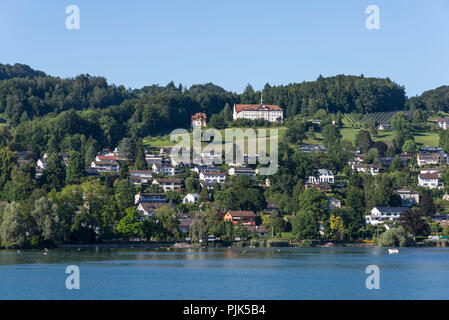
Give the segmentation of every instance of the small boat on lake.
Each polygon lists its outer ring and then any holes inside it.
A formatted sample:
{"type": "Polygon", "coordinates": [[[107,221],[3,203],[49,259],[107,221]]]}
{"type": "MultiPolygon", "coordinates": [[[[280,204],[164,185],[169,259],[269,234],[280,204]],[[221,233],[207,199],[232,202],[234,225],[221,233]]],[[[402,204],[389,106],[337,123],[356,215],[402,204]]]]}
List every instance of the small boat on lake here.
{"type": "Polygon", "coordinates": [[[389,250],[388,248],[388,253],[391,254],[398,254],[399,252],[399,250],[395,248],[390,248],[389,250]]]}

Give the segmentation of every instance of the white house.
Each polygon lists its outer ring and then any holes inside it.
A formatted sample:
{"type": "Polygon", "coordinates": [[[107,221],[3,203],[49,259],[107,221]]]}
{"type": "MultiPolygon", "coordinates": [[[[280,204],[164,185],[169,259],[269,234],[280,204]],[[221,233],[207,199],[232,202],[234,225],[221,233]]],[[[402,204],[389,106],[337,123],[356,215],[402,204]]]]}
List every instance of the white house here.
{"type": "Polygon", "coordinates": [[[372,174],[370,175],[375,176],[379,174],[379,166],[371,164],[354,164],[354,163],[350,165],[352,169],[357,171],[358,172],[362,172],[368,174],[372,174]]]}
{"type": "Polygon", "coordinates": [[[163,203],[167,202],[167,198],[166,198],[165,194],[161,193],[141,193],[141,192],[135,195],[135,204],[142,203],[163,203]]]}
{"type": "Polygon", "coordinates": [[[330,184],[333,184],[334,182],[334,177],[333,173],[329,170],[325,169],[319,169],[318,172],[318,177],[313,176],[309,176],[307,181],[306,183],[326,182],[330,184]]]}
{"type": "Polygon", "coordinates": [[[445,130],[449,127],[449,118],[442,118],[444,119],[439,119],[437,123],[439,127],[445,130]]]}
{"type": "Polygon", "coordinates": [[[438,173],[420,173],[418,176],[418,185],[424,187],[432,189],[442,187],[442,185],[439,185],[439,181],[438,180],[439,176],[438,173]]]}
{"type": "Polygon", "coordinates": [[[188,193],[183,199],[183,203],[189,203],[194,204],[192,203],[197,203],[199,198],[199,194],[193,193],[188,193]]]}
{"type": "Polygon", "coordinates": [[[256,174],[256,170],[251,168],[241,167],[232,167],[228,170],[228,174],[231,176],[236,175],[245,175],[251,178],[254,178],[256,174]]]}
{"type": "Polygon", "coordinates": [[[145,219],[145,217],[150,217],[154,216],[155,210],[159,209],[162,207],[168,205],[165,203],[139,203],[137,210],[139,213],[140,219],[141,221],[145,219]]]}
{"type": "Polygon", "coordinates": [[[169,190],[177,190],[181,188],[181,180],[179,179],[174,179],[176,178],[171,179],[155,178],[152,183],[160,186],[164,189],[164,192],[167,192],[169,190]]]}
{"type": "Polygon", "coordinates": [[[276,105],[266,105],[261,102],[261,104],[234,104],[233,113],[233,119],[236,120],[241,118],[253,120],[260,119],[271,122],[283,122],[283,109],[276,105]]]}
{"type": "Polygon", "coordinates": [[[438,165],[440,161],[440,157],[439,154],[435,153],[419,153],[417,156],[417,162],[418,166],[429,165],[438,165]]]}
{"type": "Polygon", "coordinates": [[[162,164],[153,163],[152,168],[153,172],[157,174],[161,174],[166,175],[173,176],[180,173],[182,169],[168,165],[162,164]]]}
{"type": "Polygon", "coordinates": [[[226,179],[226,174],[221,172],[201,172],[199,176],[199,179],[207,182],[218,183],[224,183],[226,179]]]}
{"type": "Polygon", "coordinates": [[[208,173],[215,172],[220,172],[220,169],[216,167],[212,166],[202,166],[196,165],[190,170],[196,172],[198,174],[200,174],[202,172],[210,172],[208,173]]]}
{"type": "Polygon", "coordinates": [[[371,210],[370,214],[365,217],[366,224],[377,225],[381,224],[385,221],[390,220],[398,220],[405,211],[409,210],[409,209],[405,207],[375,207],[371,210]]]}

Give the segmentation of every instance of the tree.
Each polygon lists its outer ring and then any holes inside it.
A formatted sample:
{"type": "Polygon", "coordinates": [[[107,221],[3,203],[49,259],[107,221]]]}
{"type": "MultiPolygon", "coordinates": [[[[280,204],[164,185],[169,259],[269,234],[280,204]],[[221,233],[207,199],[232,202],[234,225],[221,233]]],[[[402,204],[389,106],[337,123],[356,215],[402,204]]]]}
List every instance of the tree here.
{"type": "Polygon", "coordinates": [[[286,122],[287,129],[285,133],[285,137],[289,143],[295,144],[299,142],[302,142],[306,137],[306,121],[300,118],[295,118],[287,121],[286,122]]]}
{"type": "Polygon", "coordinates": [[[201,191],[199,195],[198,203],[200,204],[204,202],[208,202],[209,200],[209,194],[207,190],[206,186],[204,186],[201,191]]]}
{"type": "Polygon", "coordinates": [[[403,213],[400,218],[399,222],[404,229],[406,231],[410,233],[415,236],[428,236],[430,233],[430,227],[424,219],[423,214],[419,210],[413,209],[414,210],[409,210],[403,213]]]}
{"type": "Polygon", "coordinates": [[[398,226],[400,227],[390,229],[381,234],[379,238],[379,245],[383,247],[392,247],[401,246],[399,247],[414,246],[414,241],[412,235],[404,230],[403,226],[398,226]]]}
{"type": "Polygon", "coordinates": [[[198,181],[195,177],[190,176],[185,179],[185,185],[187,194],[188,193],[197,193],[199,190],[200,192],[200,185],[198,181]]]}
{"type": "Polygon", "coordinates": [[[353,209],[357,212],[364,212],[365,207],[364,198],[364,192],[360,189],[354,186],[348,186],[346,193],[346,199],[345,204],[349,207],[353,209]]]}
{"type": "Polygon", "coordinates": [[[423,191],[421,195],[420,206],[420,210],[423,215],[427,217],[431,217],[435,215],[436,213],[436,208],[435,204],[431,195],[428,191],[423,191]]]}
{"type": "Polygon", "coordinates": [[[369,131],[365,130],[362,129],[361,131],[360,129],[355,138],[355,145],[360,147],[361,152],[365,153],[368,152],[368,151],[373,143],[371,139],[371,137],[369,131]]]}
{"type": "Polygon", "coordinates": [[[141,221],[139,221],[139,215],[135,207],[130,207],[125,210],[125,215],[119,222],[116,227],[117,231],[121,233],[123,236],[128,237],[134,236],[139,237],[143,237],[144,235],[143,229],[144,223],[141,221]]]}
{"type": "Polygon", "coordinates": [[[307,210],[311,211],[315,213],[320,217],[325,213],[323,208],[328,205],[327,198],[323,192],[316,188],[309,188],[302,193],[299,198],[299,204],[300,210],[307,210]]]}
{"type": "Polygon", "coordinates": [[[26,225],[24,216],[22,212],[18,203],[12,202],[5,207],[4,212],[2,218],[2,222],[0,226],[0,233],[1,241],[2,245],[8,248],[18,248],[22,247],[25,243],[26,225]]]}
{"type": "Polygon", "coordinates": [[[227,101],[223,110],[223,117],[225,122],[231,122],[233,120],[233,116],[231,108],[228,102],[227,101]]]}
{"type": "Polygon", "coordinates": [[[392,162],[390,166],[390,171],[393,172],[397,171],[398,170],[402,169],[403,165],[403,163],[401,159],[397,156],[395,156],[392,161],[392,162]]]}
{"type": "Polygon", "coordinates": [[[392,117],[391,121],[391,125],[394,130],[399,130],[397,131],[404,130],[408,130],[410,127],[410,123],[408,120],[406,115],[402,112],[398,112],[392,117]]]}
{"type": "Polygon", "coordinates": [[[16,154],[8,147],[4,147],[0,149],[0,190],[2,190],[7,181],[11,179],[11,173],[15,165],[16,161],[16,154]]]}
{"type": "Polygon", "coordinates": [[[11,175],[11,179],[6,183],[4,187],[3,194],[4,198],[9,201],[21,201],[27,199],[31,194],[34,188],[36,183],[34,177],[32,178],[20,168],[14,165],[11,175]]]}
{"type": "Polygon", "coordinates": [[[402,147],[402,151],[407,152],[415,153],[416,152],[418,148],[414,140],[412,139],[408,139],[410,140],[405,141],[402,147]]]}
{"type": "Polygon", "coordinates": [[[147,168],[147,164],[146,160],[143,146],[142,139],[138,139],[135,144],[135,154],[134,169],[139,170],[146,170],[147,168]]]}
{"type": "Polygon", "coordinates": [[[129,180],[121,179],[117,179],[114,184],[114,196],[117,206],[120,211],[124,211],[128,208],[134,206],[134,197],[136,192],[135,187],[129,180]]]}
{"type": "Polygon", "coordinates": [[[155,210],[156,220],[157,218],[157,223],[163,226],[164,230],[164,238],[173,237],[178,233],[178,229],[180,222],[176,215],[176,213],[175,209],[164,206],[159,209],[155,210]]]}
{"type": "Polygon", "coordinates": [[[118,153],[118,154],[126,160],[132,161],[135,157],[136,153],[135,152],[136,147],[135,142],[133,139],[129,138],[123,138],[119,143],[117,147],[118,153]]]}
{"type": "Polygon", "coordinates": [[[336,239],[343,240],[344,236],[345,228],[344,223],[341,217],[331,214],[329,220],[330,227],[332,234],[332,236],[336,238],[336,239]]]}
{"type": "Polygon", "coordinates": [[[66,184],[71,184],[77,182],[81,181],[80,180],[84,175],[84,162],[81,153],[80,153],[76,151],[71,151],[69,154],[68,166],[66,172],[66,184]]]}
{"type": "Polygon", "coordinates": [[[251,235],[250,234],[248,230],[244,225],[239,223],[240,224],[235,225],[234,228],[233,232],[235,237],[237,238],[237,237],[241,239],[247,238],[251,235]]]}
{"type": "Polygon", "coordinates": [[[44,241],[48,241],[53,242],[60,239],[61,234],[59,214],[58,206],[54,204],[52,200],[43,197],[35,201],[35,207],[31,214],[36,224],[37,228],[40,233],[39,237],[42,237],[44,241]]]}
{"type": "Polygon", "coordinates": [[[61,157],[56,153],[52,153],[48,158],[47,163],[43,172],[42,177],[44,182],[48,187],[50,189],[54,188],[59,191],[62,189],[65,183],[65,179],[66,175],[65,166],[63,165],[61,157]]]}
{"type": "Polygon", "coordinates": [[[319,227],[317,214],[315,214],[312,210],[308,209],[301,209],[295,216],[292,220],[292,233],[301,239],[314,239],[318,236],[319,227]]]}
{"type": "Polygon", "coordinates": [[[214,128],[218,130],[226,128],[226,123],[223,115],[221,114],[213,114],[210,118],[209,124],[208,126],[212,128],[214,128]]]}

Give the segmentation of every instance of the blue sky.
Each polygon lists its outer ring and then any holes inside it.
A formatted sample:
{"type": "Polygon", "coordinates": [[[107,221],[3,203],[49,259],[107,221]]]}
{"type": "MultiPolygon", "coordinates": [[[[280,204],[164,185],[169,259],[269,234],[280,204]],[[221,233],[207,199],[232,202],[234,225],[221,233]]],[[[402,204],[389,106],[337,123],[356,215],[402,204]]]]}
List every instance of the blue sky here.
{"type": "Polygon", "coordinates": [[[89,0],[54,1],[46,0],[2,0],[0,4],[0,63],[24,63],[55,76],[72,77],[81,73],[105,76],[109,82],[135,88],[157,83],[163,85],[171,81],[185,85],[212,82],[228,90],[242,92],[249,82],[258,90],[267,82],[273,85],[314,80],[320,75],[352,74],[379,77],[387,77],[404,86],[409,97],[442,85],[449,85],[449,0],[422,1],[418,0],[341,0],[277,1],[253,0],[226,1],[204,0],[139,0],[117,1],[89,0]],[[380,7],[380,30],[368,30],[365,26],[365,7],[373,4],[380,7]],[[72,3],[80,7],[80,30],[68,30],[65,26],[66,15],[65,8],[72,3]]]}

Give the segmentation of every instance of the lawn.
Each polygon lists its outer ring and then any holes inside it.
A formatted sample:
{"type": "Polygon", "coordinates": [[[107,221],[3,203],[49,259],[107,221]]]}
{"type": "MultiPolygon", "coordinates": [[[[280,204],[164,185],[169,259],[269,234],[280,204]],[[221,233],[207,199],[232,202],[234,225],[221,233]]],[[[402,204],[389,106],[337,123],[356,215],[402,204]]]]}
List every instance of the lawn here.
{"type": "MultiPolygon", "coordinates": [[[[169,147],[175,146],[176,142],[170,141],[170,135],[166,135],[162,136],[147,137],[143,139],[143,143],[145,147],[152,147],[156,148],[169,147]]],[[[286,129],[285,127],[271,128],[267,128],[261,127],[258,129],[267,129],[267,135],[271,134],[270,133],[269,129],[278,129],[278,142],[285,133],[286,129]]],[[[225,131],[223,128],[220,132],[224,140],[225,137],[225,131]]],[[[246,144],[249,143],[254,144],[252,143],[257,143],[257,140],[250,139],[246,144]]],[[[189,132],[190,141],[194,140],[192,139],[193,133],[189,132]]],[[[204,147],[209,143],[205,142],[201,144],[204,147]]],[[[270,139],[276,137],[275,135],[270,135],[270,139]]],[[[268,152],[270,147],[268,143],[267,148],[268,152]]],[[[239,128],[244,130],[248,128],[246,128],[239,128]]],[[[232,129],[238,129],[237,127],[232,129]]]]}

